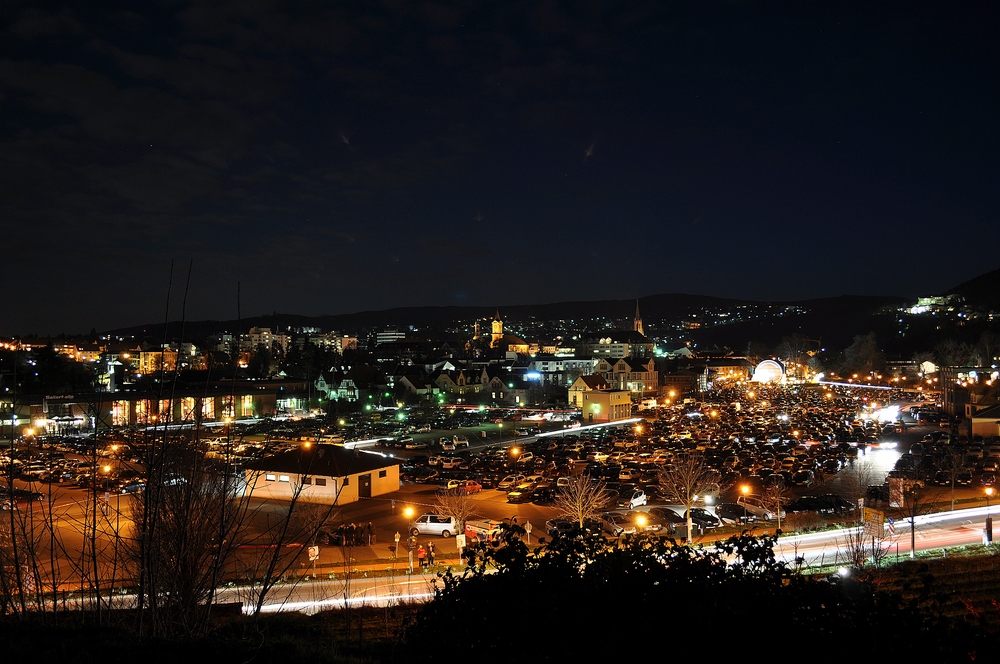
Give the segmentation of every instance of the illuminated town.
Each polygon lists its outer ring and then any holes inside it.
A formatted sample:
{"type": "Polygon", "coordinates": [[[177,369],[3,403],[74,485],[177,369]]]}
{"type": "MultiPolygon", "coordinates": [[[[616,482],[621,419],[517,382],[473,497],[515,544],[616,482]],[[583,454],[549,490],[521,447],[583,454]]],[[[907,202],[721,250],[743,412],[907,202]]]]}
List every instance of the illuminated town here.
{"type": "Polygon", "coordinates": [[[993,523],[1000,472],[1000,270],[988,250],[1000,242],[996,203],[999,91],[992,22],[979,4],[710,2],[466,2],[284,3],[243,1],[59,4],[9,0],[0,27],[0,195],[5,303],[0,320],[0,643],[11,661],[384,663],[465,657],[484,662],[687,658],[844,660],[1000,661],[1000,575],[993,523]]]}

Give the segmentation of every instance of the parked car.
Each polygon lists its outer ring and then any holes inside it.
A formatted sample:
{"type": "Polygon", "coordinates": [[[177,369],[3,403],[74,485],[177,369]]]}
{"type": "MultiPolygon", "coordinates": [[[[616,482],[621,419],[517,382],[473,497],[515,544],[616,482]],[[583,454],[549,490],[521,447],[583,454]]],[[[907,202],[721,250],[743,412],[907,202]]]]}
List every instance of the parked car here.
{"type": "Polygon", "coordinates": [[[647,510],[647,513],[662,522],[671,532],[675,531],[678,525],[686,525],[685,519],[672,509],[664,507],[652,507],[647,510]]]}
{"type": "Polygon", "coordinates": [[[470,495],[481,492],[482,487],[479,482],[472,480],[463,480],[451,479],[439,485],[438,490],[443,493],[448,492],[460,495],[470,495]]]}
{"type": "Polygon", "coordinates": [[[633,511],[626,514],[627,519],[636,525],[637,531],[646,532],[658,533],[669,530],[669,526],[660,519],[647,512],[633,511]]]}
{"type": "MultiPolygon", "coordinates": [[[[780,516],[769,507],[765,505],[761,498],[757,496],[741,496],[737,499],[737,503],[759,519],[766,520],[775,520],[780,516]]],[[[780,513],[781,518],[785,518],[785,510],[781,508],[780,513]]]]}
{"type": "Polygon", "coordinates": [[[458,493],[461,495],[473,495],[479,493],[483,488],[481,484],[474,480],[463,480],[458,488],[458,493]]]}
{"type": "Polygon", "coordinates": [[[814,472],[811,470],[799,470],[792,476],[792,484],[796,486],[811,487],[815,482],[814,472]]]}
{"type": "Polygon", "coordinates": [[[415,536],[419,534],[428,535],[435,535],[447,538],[456,533],[458,526],[454,518],[452,517],[430,513],[425,513],[416,519],[411,525],[409,531],[411,535],[415,536]]]}
{"type": "Polygon", "coordinates": [[[749,513],[742,505],[735,503],[720,503],[716,505],[715,510],[718,517],[723,520],[738,523],[747,523],[756,522],[757,518],[756,515],[749,513]]]}
{"type": "Polygon", "coordinates": [[[520,503],[527,502],[530,500],[532,493],[530,487],[522,489],[521,486],[512,490],[507,493],[507,502],[512,503],[520,503]]]}
{"type": "Polygon", "coordinates": [[[692,521],[693,523],[698,525],[703,528],[709,529],[718,527],[721,523],[720,519],[703,508],[691,508],[690,512],[692,521]]]}
{"type": "Polygon", "coordinates": [[[631,468],[624,468],[619,472],[618,479],[621,481],[634,482],[638,480],[641,476],[641,472],[637,469],[631,468]]]}
{"type": "Polygon", "coordinates": [[[138,493],[144,491],[146,487],[146,483],[143,481],[131,481],[122,485],[120,489],[120,494],[127,494],[138,493]]]}
{"type": "Polygon", "coordinates": [[[630,521],[624,514],[612,512],[607,512],[602,517],[602,525],[604,532],[616,537],[625,534],[634,534],[637,532],[635,523],[630,521]]]}
{"type": "Polygon", "coordinates": [[[640,489],[625,489],[619,492],[619,496],[617,500],[617,507],[626,508],[631,510],[647,504],[647,498],[645,493],[640,489]]]}
{"type": "Polygon", "coordinates": [[[556,499],[557,493],[555,487],[547,483],[543,483],[535,486],[531,493],[531,502],[535,504],[542,504],[540,505],[551,504],[556,499]]]}
{"type": "Polygon", "coordinates": [[[514,488],[515,486],[523,481],[525,476],[522,474],[516,474],[514,475],[508,475],[501,479],[496,488],[504,491],[508,491],[514,488]]]}
{"type": "Polygon", "coordinates": [[[577,524],[573,520],[566,518],[557,518],[546,521],[545,527],[546,531],[550,537],[554,537],[566,534],[572,531],[577,524]]]}
{"type": "MultiPolygon", "coordinates": [[[[546,531],[552,538],[558,535],[564,535],[575,530],[578,525],[575,520],[567,518],[558,518],[547,521],[545,525],[546,531]]],[[[600,533],[602,529],[602,521],[592,519],[585,521],[583,530],[586,532],[600,533]]]]}

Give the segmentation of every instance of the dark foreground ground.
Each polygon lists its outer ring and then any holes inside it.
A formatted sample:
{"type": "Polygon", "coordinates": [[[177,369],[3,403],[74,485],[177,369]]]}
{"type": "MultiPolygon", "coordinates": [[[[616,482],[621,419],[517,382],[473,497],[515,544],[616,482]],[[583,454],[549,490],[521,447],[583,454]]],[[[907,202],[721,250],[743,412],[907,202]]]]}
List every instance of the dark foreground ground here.
{"type": "MultiPolygon", "coordinates": [[[[407,644],[406,628],[420,609],[419,605],[329,612],[313,616],[297,614],[269,615],[256,620],[236,615],[218,617],[209,635],[184,636],[180,626],[174,626],[172,635],[155,638],[140,638],[135,635],[134,616],[121,614],[98,617],[91,614],[73,613],[0,617],[0,650],[8,662],[28,661],[73,664],[161,663],[210,662],[217,664],[278,661],[288,664],[413,662],[452,656],[446,646],[436,653],[417,653],[407,644]]],[[[1000,641],[1000,554],[954,555],[944,559],[909,561],[884,569],[867,572],[861,576],[881,590],[896,593],[930,611],[956,620],[974,620],[1000,641]]],[[[822,652],[838,661],[856,651],[850,634],[830,634],[822,652]]],[[[622,625],[573,625],[571,633],[627,630],[622,625]]],[[[543,641],[549,629],[566,634],[566,626],[522,626],[543,641]]],[[[512,626],[475,626],[455,624],[456,633],[468,629],[508,629],[512,626]]],[[[731,654],[741,654],[742,661],[757,661],[744,650],[746,642],[738,639],[740,645],[731,654]]],[[[721,639],[711,649],[715,658],[727,647],[728,639],[721,639]]],[[[767,638],[781,642],[781,618],[776,616],[776,633],[767,638]]],[[[972,654],[954,661],[971,661],[978,658],[972,654]]]]}

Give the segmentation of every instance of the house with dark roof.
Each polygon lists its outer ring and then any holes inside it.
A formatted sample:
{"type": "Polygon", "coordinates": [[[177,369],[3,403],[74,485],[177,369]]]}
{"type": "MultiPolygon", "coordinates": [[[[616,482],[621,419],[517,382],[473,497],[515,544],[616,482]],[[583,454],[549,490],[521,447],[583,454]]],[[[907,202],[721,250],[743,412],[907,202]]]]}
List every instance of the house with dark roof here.
{"type": "Polygon", "coordinates": [[[262,459],[246,469],[246,493],[254,497],[287,501],[294,499],[307,503],[333,504],[342,505],[390,493],[399,490],[399,460],[377,453],[330,444],[305,444],[298,447],[262,459]]]}

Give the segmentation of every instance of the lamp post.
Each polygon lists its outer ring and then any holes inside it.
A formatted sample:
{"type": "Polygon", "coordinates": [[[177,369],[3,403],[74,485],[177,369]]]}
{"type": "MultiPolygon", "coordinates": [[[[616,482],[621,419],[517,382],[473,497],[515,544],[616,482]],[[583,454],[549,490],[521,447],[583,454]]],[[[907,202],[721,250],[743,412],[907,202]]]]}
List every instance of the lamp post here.
{"type": "Polygon", "coordinates": [[[520,449],[516,447],[512,447],[510,450],[510,454],[513,456],[514,460],[513,473],[516,478],[520,451],[520,449]]]}
{"type": "Polygon", "coordinates": [[[985,490],[987,505],[987,514],[985,524],[985,534],[986,544],[988,545],[992,543],[993,529],[993,525],[992,518],[990,514],[990,498],[993,493],[993,487],[988,485],[985,490]]]}

